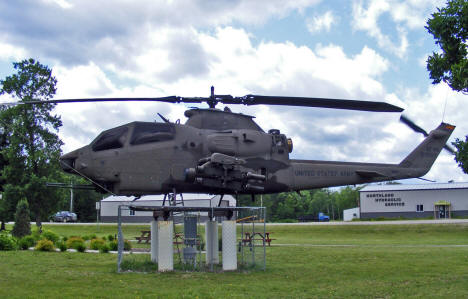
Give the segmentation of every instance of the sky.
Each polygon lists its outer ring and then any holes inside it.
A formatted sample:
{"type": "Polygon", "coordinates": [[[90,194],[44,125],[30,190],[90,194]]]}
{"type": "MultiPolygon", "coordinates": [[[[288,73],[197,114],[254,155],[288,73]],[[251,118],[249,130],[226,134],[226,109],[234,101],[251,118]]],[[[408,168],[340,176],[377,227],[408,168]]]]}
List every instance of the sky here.
{"type": "MultiPolygon", "coordinates": [[[[468,134],[468,120],[465,109],[468,96],[453,91],[444,84],[432,85],[426,69],[427,55],[439,51],[432,37],[424,27],[430,15],[445,4],[445,0],[360,0],[338,1],[302,0],[292,1],[270,0],[174,0],[170,1],[150,0],[79,0],[0,1],[0,79],[14,73],[12,62],[31,57],[50,67],[58,81],[56,98],[117,97],[209,96],[211,85],[215,86],[215,93],[242,96],[248,94],[323,97],[357,100],[383,101],[405,108],[404,114],[429,132],[442,121],[456,125],[451,142],[468,134]]],[[[294,150],[290,158],[303,159],[390,163],[399,163],[424,138],[399,122],[400,114],[349,111],[329,109],[259,106],[242,107],[229,107],[234,111],[256,116],[256,122],[266,131],[275,127],[294,140],[294,150]]],[[[58,135],[64,140],[63,153],[90,143],[101,131],[133,121],[160,121],[157,112],[170,119],[185,121],[183,112],[191,105],[160,103],[84,103],[58,105],[55,111],[64,121],[58,135]]],[[[439,182],[455,181],[460,182],[468,181],[468,177],[458,167],[452,156],[444,151],[425,178],[439,182]]],[[[424,183],[419,180],[406,180],[402,183],[424,183]]],[[[2,101],[12,100],[3,95],[2,101]]]]}

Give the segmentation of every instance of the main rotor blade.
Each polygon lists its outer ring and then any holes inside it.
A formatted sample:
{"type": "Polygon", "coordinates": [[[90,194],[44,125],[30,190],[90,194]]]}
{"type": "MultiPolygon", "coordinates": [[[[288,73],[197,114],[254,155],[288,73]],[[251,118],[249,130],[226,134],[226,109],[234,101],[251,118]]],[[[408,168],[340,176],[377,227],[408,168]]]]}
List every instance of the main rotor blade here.
{"type": "Polygon", "coordinates": [[[248,95],[241,97],[234,97],[230,95],[213,95],[210,97],[182,97],[178,96],[158,97],[122,98],[94,98],[72,99],[54,99],[46,101],[31,101],[11,103],[0,103],[0,105],[11,106],[22,104],[49,104],[68,103],[91,102],[115,102],[138,101],[178,103],[200,103],[207,102],[213,109],[217,103],[232,104],[257,105],[263,104],[268,105],[282,105],[291,106],[314,107],[352,110],[382,112],[402,112],[402,108],[383,102],[359,101],[351,100],[319,98],[299,97],[269,96],[253,95],[248,95]]]}
{"type": "Polygon", "coordinates": [[[321,98],[299,97],[273,96],[248,95],[242,98],[242,104],[249,105],[257,105],[261,104],[270,105],[284,105],[291,106],[314,107],[340,109],[366,111],[381,112],[401,112],[405,109],[383,102],[363,101],[351,100],[321,98]]]}
{"type": "MultiPolygon", "coordinates": [[[[170,96],[166,97],[161,97],[151,98],[147,97],[135,98],[93,98],[71,99],[53,99],[46,101],[28,101],[18,102],[14,104],[47,104],[68,103],[91,102],[115,102],[138,101],[155,101],[162,102],[177,103],[181,102],[181,98],[176,96],[170,96]]],[[[200,103],[204,101],[202,100],[195,101],[193,97],[193,103],[200,103]]]]}

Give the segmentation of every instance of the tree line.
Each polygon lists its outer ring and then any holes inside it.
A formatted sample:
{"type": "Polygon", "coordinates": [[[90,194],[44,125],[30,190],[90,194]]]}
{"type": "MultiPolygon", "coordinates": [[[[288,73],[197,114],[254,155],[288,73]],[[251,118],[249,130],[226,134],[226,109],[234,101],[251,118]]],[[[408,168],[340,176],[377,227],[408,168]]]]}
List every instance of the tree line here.
{"type": "Polygon", "coordinates": [[[266,217],[268,222],[297,222],[299,217],[309,215],[317,217],[319,212],[322,212],[329,216],[331,220],[342,220],[343,214],[343,210],[358,207],[359,203],[359,188],[348,186],[337,190],[329,189],[321,189],[301,191],[301,193],[291,192],[275,194],[257,195],[253,202],[251,196],[238,196],[238,206],[261,206],[266,207],[266,217]]]}

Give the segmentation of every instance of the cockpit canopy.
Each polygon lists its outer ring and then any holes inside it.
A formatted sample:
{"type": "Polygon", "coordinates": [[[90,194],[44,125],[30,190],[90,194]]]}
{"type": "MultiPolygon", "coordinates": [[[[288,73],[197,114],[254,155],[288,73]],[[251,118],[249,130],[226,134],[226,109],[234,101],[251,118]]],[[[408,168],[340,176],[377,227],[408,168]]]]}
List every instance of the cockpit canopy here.
{"type": "Polygon", "coordinates": [[[133,122],[128,124],[107,130],[102,133],[92,142],[91,147],[93,151],[99,151],[122,148],[129,139],[129,145],[137,145],[156,142],[166,141],[174,139],[175,133],[175,128],[174,124],[168,123],[138,122],[133,122]]]}

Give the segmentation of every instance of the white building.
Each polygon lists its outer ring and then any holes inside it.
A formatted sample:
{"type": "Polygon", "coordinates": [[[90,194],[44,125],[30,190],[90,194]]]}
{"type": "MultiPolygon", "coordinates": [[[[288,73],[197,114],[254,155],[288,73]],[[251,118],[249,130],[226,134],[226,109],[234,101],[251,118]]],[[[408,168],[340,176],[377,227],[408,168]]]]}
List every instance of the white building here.
{"type": "MultiPolygon", "coordinates": [[[[135,197],[119,196],[110,196],[100,201],[100,218],[102,222],[117,222],[118,208],[121,205],[157,206],[162,206],[164,199],[164,195],[148,195],[135,200],[135,197]]],[[[193,207],[216,207],[219,205],[223,207],[229,206],[234,207],[236,206],[236,199],[230,195],[225,195],[220,203],[220,196],[216,194],[216,196],[204,194],[183,194],[183,198],[184,206],[193,207]]],[[[142,223],[149,222],[154,219],[151,211],[134,211],[127,209],[122,209],[122,214],[121,216],[122,222],[142,223]]],[[[181,199],[179,194],[177,197],[177,204],[180,205],[181,199]]],[[[200,215],[207,217],[206,212],[200,215]]],[[[165,204],[165,205],[169,205],[167,198],[165,204]]]]}
{"type": "Polygon", "coordinates": [[[359,207],[355,208],[354,208],[343,210],[343,220],[346,221],[351,221],[354,219],[359,219],[360,217],[360,211],[359,207]]]}
{"type": "Polygon", "coordinates": [[[449,218],[453,216],[468,216],[468,183],[436,183],[432,184],[402,185],[369,185],[360,190],[360,211],[361,219],[384,217],[389,218],[399,217],[412,218],[432,217],[437,218],[449,218]]]}

